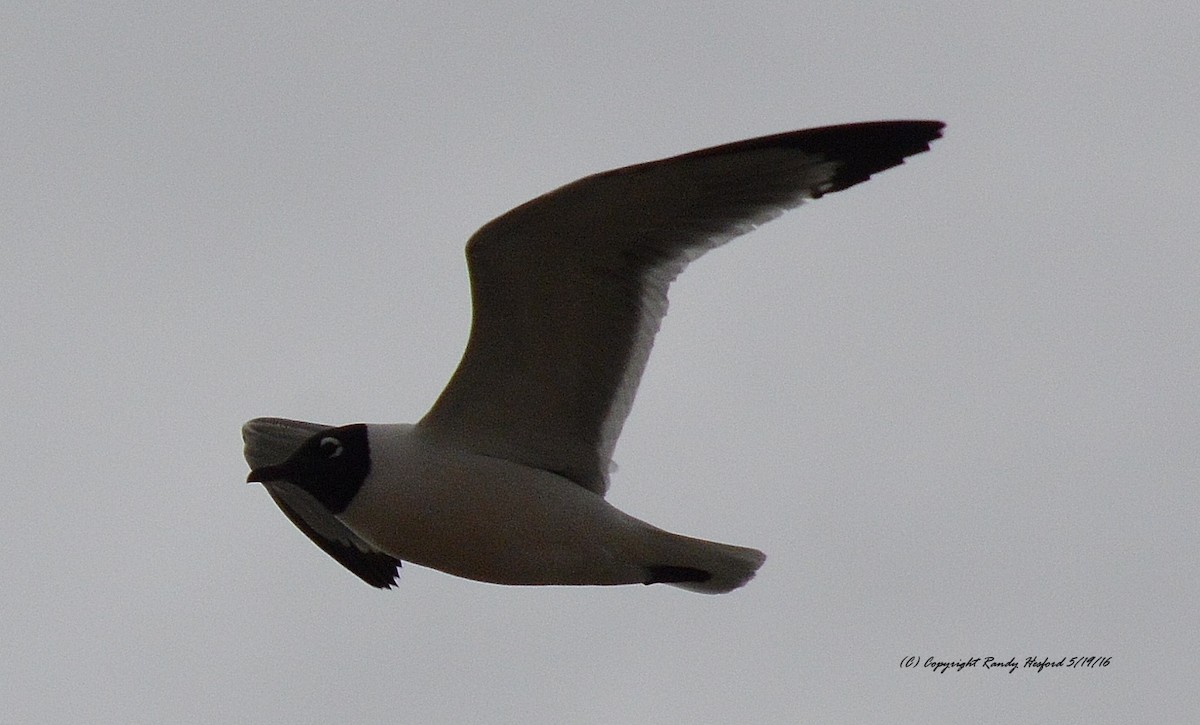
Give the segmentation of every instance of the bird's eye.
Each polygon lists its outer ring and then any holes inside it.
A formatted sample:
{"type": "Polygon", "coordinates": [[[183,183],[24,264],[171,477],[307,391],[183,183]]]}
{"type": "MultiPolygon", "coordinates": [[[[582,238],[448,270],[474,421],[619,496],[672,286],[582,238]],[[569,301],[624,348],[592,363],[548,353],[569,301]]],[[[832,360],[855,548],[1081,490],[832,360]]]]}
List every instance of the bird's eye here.
{"type": "Polygon", "coordinates": [[[337,438],[331,437],[325,437],[320,441],[319,448],[326,458],[335,458],[341,455],[344,449],[342,444],[337,438]]]}

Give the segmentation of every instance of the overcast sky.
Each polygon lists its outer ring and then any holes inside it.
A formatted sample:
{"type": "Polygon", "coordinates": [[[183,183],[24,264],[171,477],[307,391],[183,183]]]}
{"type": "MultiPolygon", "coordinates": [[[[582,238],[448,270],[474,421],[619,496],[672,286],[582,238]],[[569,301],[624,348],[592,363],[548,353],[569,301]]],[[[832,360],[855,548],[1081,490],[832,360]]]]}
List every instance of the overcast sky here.
{"type": "Polygon", "coordinates": [[[1195,712],[1200,385],[1199,12],[1195,3],[770,3],[741,1],[722,9],[679,3],[496,4],[461,10],[381,3],[6,3],[0,14],[0,390],[4,505],[0,510],[0,703],[11,722],[569,723],[799,722],[1182,722],[1195,712]],[[610,501],[668,530],[764,549],[769,560],[747,588],[712,598],[667,587],[503,588],[406,565],[398,590],[374,591],[315,548],[246,477],[238,427],[250,417],[274,415],[333,423],[417,420],[432,402],[459,360],[471,312],[462,244],[477,227],[510,207],[585,174],[738,139],[816,125],[893,118],[936,118],[949,126],[933,150],[848,191],[814,202],[699,260],[681,279],[619,448],[610,501]],[[925,659],[1111,657],[1105,668],[933,671],[925,659]]]}

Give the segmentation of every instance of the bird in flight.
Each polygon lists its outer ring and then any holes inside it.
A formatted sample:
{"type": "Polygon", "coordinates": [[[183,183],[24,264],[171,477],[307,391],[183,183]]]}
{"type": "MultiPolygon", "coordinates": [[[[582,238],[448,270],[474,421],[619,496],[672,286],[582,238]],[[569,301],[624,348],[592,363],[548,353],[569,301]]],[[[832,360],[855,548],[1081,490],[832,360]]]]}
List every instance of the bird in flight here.
{"type": "Polygon", "coordinates": [[[604,585],[664,583],[703,593],[729,592],[750,580],[766,558],[759,550],[687,537],[660,529],[619,510],[605,500],[611,457],[666,309],[668,285],[693,259],[808,200],[848,188],[927,149],[944,125],[935,121],[884,121],[823,127],[755,138],[588,176],[520,205],[483,226],[466,244],[474,314],[462,361],[432,408],[415,424],[358,424],[334,426],[275,418],[256,418],[242,426],[250,482],[260,482],[291,521],[319,547],[367,583],[382,588],[394,586],[402,560],[478,581],[516,585],[604,585]]]}

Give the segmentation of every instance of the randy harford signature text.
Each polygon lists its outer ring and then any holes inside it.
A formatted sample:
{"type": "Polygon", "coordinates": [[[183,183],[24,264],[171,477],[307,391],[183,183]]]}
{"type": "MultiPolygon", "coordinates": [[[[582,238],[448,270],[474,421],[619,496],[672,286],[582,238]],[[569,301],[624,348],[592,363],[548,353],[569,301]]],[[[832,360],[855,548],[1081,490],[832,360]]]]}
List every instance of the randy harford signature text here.
{"type": "Polygon", "coordinates": [[[1022,660],[1012,657],[1005,659],[994,657],[974,657],[958,660],[943,660],[932,656],[922,659],[918,656],[910,655],[901,659],[901,668],[928,668],[940,674],[952,670],[960,672],[965,669],[979,669],[991,671],[1006,671],[1011,674],[1020,669],[1035,669],[1038,673],[1048,668],[1077,669],[1103,668],[1109,665],[1112,657],[1102,656],[1085,656],[1063,657],[1059,659],[1027,657],[1022,660]]]}

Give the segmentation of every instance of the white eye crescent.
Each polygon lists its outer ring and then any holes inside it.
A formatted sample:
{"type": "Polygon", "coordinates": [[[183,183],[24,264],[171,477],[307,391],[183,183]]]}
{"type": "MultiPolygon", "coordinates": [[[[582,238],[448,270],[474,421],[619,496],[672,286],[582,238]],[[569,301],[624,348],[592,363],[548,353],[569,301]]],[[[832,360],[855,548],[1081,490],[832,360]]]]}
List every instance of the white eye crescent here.
{"type": "Polygon", "coordinates": [[[337,438],[329,436],[322,439],[319,445],[321,451],[325,454],[326,458],[335,458],[339,456],[343,453],[344,448],[341,442],[337,438]]]}

